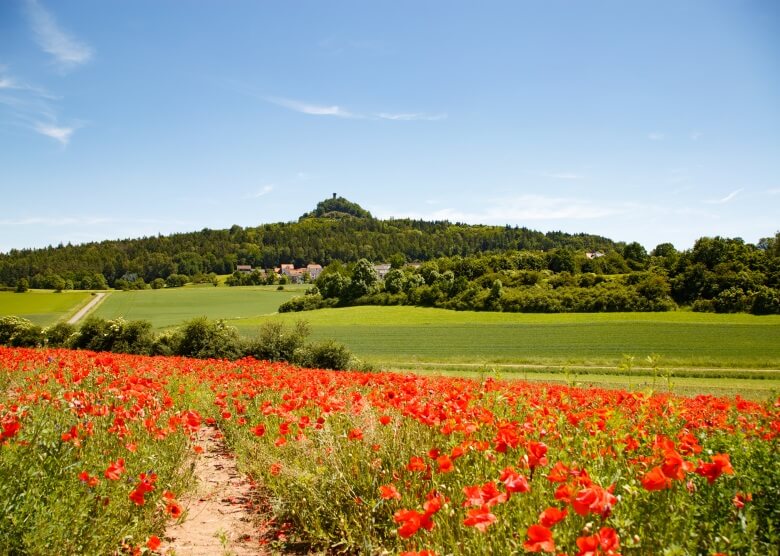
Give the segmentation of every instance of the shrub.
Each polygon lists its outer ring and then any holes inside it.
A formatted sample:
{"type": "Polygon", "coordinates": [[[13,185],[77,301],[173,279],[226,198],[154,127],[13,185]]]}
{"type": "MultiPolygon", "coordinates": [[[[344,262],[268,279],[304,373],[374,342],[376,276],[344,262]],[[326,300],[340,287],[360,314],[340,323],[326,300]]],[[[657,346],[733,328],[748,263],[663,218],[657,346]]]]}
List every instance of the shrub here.
{"type": "Polygon", "coordinates": [[[342,370],[349,368],[352,360],[352,356],[351,352],[345,345],[333,340],[328,340],[321,342],[307,345],[301,352],[296,363],[303,366],[323,369],[342,370]]]}
{"type": "Polygon", "coordinates": [[[333,305],[333,303],[326,303],[320,294],[308,295],[293,298],[285,302],[278,307],[278,312],[282,313],[289,312],[296,312],[314,310],[333,305]]]}
{"type": "Polygon", "coordinates": [[[304,347],[305,341],[310,332],[309,326],[306,321],[299,321],[291,328],[280,322],[269,322],[263,324],[260,328],[257,338],[247,344],[245,354],[260,360],[279,361],[287,361],[292,362],[297,361],[296,352],[304,347]]]}
{"type": "Polygon", "coordinates": [[[42,329],[28,320],[20,317],[12,316],[0,317],[0,344],[15,347],[37,347],[43,343],[43,336],[42,329]]]}
{"type": "Polygon", "coordinates": [[[50,327],[46,328],[43,332],[46,344],[50,347],[66,347],[68,346],[72,336],[76,333],[76,326],[64,322],[60,322],[50,327]]]}
{"type": "Polygon", "coordinates": [[[82,325],[77,334],[73,336],[71,343],[72,347],[97,351],[110,351],[119,353],[142,354],[151,354],[154,342],[154,337],[152,333],[152,326],[150,322],[141,320],[129,321],[119,318],[109,321],[96,317],[89,317],[82,325]]]}
{"type": "Polygon", "coordinates": [[[229,326],[222,320],[212,321],[205,317],[198,317],[185,323],[180,330],[181,337],[175,348],[176,355],[199,358],[236,359],[242,355],[242,346],[237,330],[233,327],[229,326]]]}
{"type": "Polygon", "coordinates": [[[159,277],[154,279],[150,282],[150,284],[151,288],[157,290],[157,289],[161,289],[166,286],[164,285],[166,284],[165,280],[159,277]]]}

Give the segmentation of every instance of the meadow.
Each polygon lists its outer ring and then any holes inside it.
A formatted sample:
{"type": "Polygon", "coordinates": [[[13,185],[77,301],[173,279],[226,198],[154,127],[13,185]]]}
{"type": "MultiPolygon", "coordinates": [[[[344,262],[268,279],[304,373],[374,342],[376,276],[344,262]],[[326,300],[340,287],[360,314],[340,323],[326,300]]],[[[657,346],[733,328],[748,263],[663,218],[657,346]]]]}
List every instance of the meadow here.
{"type": "Polygon", "coordinates": [[[333,372],[246,359],[233,362],[76,351],[0,348],[0,553],[61,554],[157,554],[168,524],[185,516],[181,501],[193,487],[192,463],[204,449],[197,433],[207,427],[217,432],[255,488],[253,497],[245,502],[256,518],[249,542],[259,550],[329,550],[333,552],[417,556],[553,553],[573,556],[671,554],[777,555],[780,544],[780,465],[777,460],[780,414],[777,399],[761,404],[744,400],[593,389],[525,382],[380,373],[333,372]]]}
{"type": "Polygon", "coordinates": [[[57,293],[50,290],[31,290],[24,293],[0,292],[0,316],[11,315],[23,317],[40,326],[49,326],[72,315],[89,300],[91,293],[84,291],[69,291],[57,293]]]}
{"type": "Polygon", "coordinates": [[[246,335],[251,335],[261,323],[269,319],[278,319],[287,322],[304,319],[312,325],[312,338],[332,338],[344,343],[359,356],[382,367],[402,368],[423,363],[494,365],[507,363],[552,366],[616,366],[626,354],[636,356],[636,366],[641,366],[643,357],[657,354],[665,367],[780,369],[780,316],[758,317],[745,314],[716,314],[685,312],[653,313],[524,314],[515,313],[461,312],[427,308],[363,306],[274,315],[251,319],[228,321],[246,335]]]}
{"type": "Polygon", "coordinates": [[[92,314],[98,317],[109,319],[120,317],[130,320],[149,320],[155,329],[163,329],[179,325],[186,320],[201,316],[205,316],[212,319],[225,319],[238,320],[276,312],[280,304],[297,295],[302,295],[302,286],[286,285],[283,290],[277,290],[277,286],[255,286],[235,288],[205,285],[155,290],[123,291],[112,292],[92,314]]]}

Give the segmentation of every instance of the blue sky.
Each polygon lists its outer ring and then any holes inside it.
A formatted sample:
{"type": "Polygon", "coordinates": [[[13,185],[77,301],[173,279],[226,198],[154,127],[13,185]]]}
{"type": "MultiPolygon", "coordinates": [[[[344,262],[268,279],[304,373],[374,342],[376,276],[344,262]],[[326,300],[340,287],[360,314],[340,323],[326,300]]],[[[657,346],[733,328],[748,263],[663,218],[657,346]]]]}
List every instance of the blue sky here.
{"type": "Polygon", "coordinates": [[[780,8],[777,1],[556,1],[460,2],[456,1],[324,2],[197,1],[7,0],[0,3],[0,251],[30,247],[293,220],[335,191],[382,217],[412,217],[602,234],[618,241],[638,241],[649,249],[665,241],[689,249],[697,237],[719,235],[754,241],[780,230],[780,8]]]}

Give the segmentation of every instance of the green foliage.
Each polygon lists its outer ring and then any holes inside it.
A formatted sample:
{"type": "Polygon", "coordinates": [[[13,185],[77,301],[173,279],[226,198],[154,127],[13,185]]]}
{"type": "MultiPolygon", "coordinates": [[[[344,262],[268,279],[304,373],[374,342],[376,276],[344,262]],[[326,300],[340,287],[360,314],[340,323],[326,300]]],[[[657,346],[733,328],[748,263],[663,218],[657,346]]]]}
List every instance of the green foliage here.
{"type": "Polygon", "coordinates": [[[14,316],[5,316],[0,318],[0,345],[6,345],[14,347],[35,347],[43,344],[43,332],[41,328],[30,321],[26,319],[14,316]]]}
{"type": "Polygon", "coordinates": [[[154,341],[151,324],[147,321],[127,321],[120,317],[112,320],[106,320],[92,315],[84,321],[79,330],[70,341],[71,346],[78,349],[87,349],[95,351],[110,351],[120,353],[143,354],[151,354],[154,341]]]}
{"type": "Polygon", "coordinates": [[[281,304],[278,309],[279,313],[308,311],[335,306],[335,300],[331,298],[326,300],[319,294],[315,294],[313,295],[308,295],[295,297],[281,304]]]}
{"type": "Polygon", "coordinates": [[[52,326],[48,327],[43,330],[46,345],[49,347],[68,347],[74,334],[76,334],[76,326],[64,322],[60,322],[52,326]]]}
{"type": "Polygon", "coordinates": [[[318,203],[315,210],[303,216],[302,218],[310,217],[323,218],[343,218],[348,217],[372,219],[370,212],[364,209],[357,204],[342,197],[335,197],[327,199],[318,203]]]}
{"type": "Polygon", "coordinates": [[[189,276],[182,274],[171,274],[166,278],[165,282],[166,286],[170,288],[181,287],[189,282],[189,276]]]}
{"type": "Polygon", "coordinates": [[[187,322],[180,328],[180,338],[174,349],[175,355],[199,358],[236,359],[243,355],[242,344],[237,331],[234,327],[228,326],[223,320],[211,321],[205,317],[198,317],[187,322]]]}
{"type": "Polygon", "coordinates": [[[308,324],[304,321],[298,321],[291,327],[287,327],[284,323],[271,321],[263,324],[255,338],[249,342],[245,349],[245,354],[261,360],[297,362],[299,356],[297,352],[303,348],[310,331],[308,324]]]}
{"type": "Polygon", "coordinates": [[[151,289],[158,290],[164,288],[166,284],[166,282],[163,278],[157,277],[159,278],[154,278],[150,283],[150,285],[151,289]]]}
{"type": "Polygon", "coordinates": [[[325,341],[309,344],[299,351],[296,357],[295,363],[305,367],[336,370],[344,370],[350,368],[353,358],[351,351],[343,344],[332,340],[325,341]]]}
{"type": "Polygon", "coordinates": [[[16,287],[15,289],[16,293],[24,293],[28,291],[29,289],[29,281],[25,278],[20,278],[17,282],[16,287]]]}

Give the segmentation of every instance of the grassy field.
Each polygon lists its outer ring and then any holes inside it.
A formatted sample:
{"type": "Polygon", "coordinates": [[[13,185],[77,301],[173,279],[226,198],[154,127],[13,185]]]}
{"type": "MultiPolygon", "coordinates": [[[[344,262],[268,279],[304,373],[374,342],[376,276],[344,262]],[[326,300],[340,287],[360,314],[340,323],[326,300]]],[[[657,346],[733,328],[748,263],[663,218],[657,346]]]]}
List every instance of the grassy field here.
{"type": "Polygon", "coordinates": [[[301,293],[305,286],[286,285],[284,291],[277,291],[276,286],[238,287],[216,287],[205,285],[168,289],[133,291],[114,291],[98,306],[93,315],[107,319],[122,317],[129,320],[141,319],[150,321],[156,329],[160,329],[180,325],[183,321],[200,316],[204,316],[214,319],[231,319],[231,322],[240,322],[244,319],[274,313],[280,304],[301,293]]]}
{"type": "Polygon", "coordinates": [[[662,366],[733,368],[780,369],[780,317],[757,317],[745,314],[721,315],[685,312],[659,313],[529,314],[459,312],[410,307],[353,307],[230,321],[246,335],[250,335],[263,320],[273,318],[291,322],[301,318],[310,322],[314,339],[333,338],[346,344],[359,356],[380,366],[405,367],[419,363],[480,364],[518,363],[555,366],[572,365],[601,365],[614,367],[625,354],[635,355],[637,366],[649,354],[660,354],[662,366]]]}
{"type": "Polygon", "coordinates": [[[73,314],[79,308],[85,304],[91,296],[90,292],[78,291],[71,291],[58,293],[48,290],[31,290],[22,294],[10,292],[0,292],[0,316],[13,315],[25,318],[41,326],[47,326],[73,314]]]}

